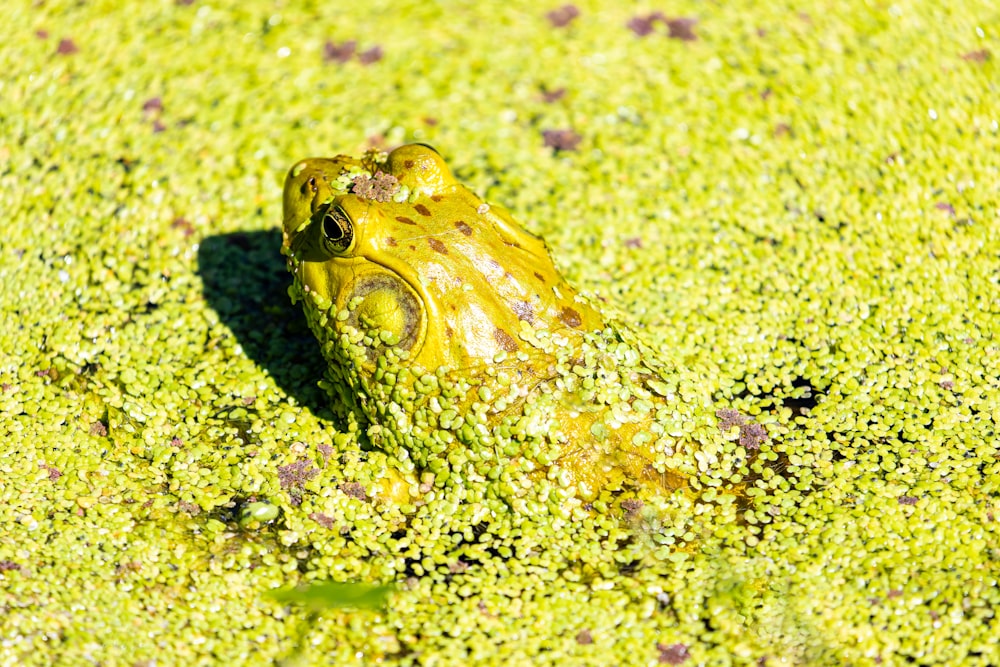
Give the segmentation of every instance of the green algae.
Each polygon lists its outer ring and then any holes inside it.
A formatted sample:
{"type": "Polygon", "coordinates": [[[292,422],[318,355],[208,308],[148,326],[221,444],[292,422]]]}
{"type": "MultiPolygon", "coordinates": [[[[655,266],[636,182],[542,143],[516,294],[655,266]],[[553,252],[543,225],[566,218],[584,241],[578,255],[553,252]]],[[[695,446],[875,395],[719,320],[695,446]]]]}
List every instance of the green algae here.
{"type": "Polygon", "coordinates": [[[669,39],[664,23],[642,38],[625,25],[652,10],[578,2],[580,16],[557,28],[531,3],[302,5],[16,4],[8,9],[12,38],[0,51],[7,75],[0,90],[0,196],[8,219],[0,249],[0,378],[1,662],[17,664],[258,664],[295,653],[319,664],[523,664],[997,664],[997,623],[1000,361],[995,337],[997,256],[996,10],[989,4],[879,3],[661,7],[673,16],[697,18],[695,42],[669,39]],[[377,503],[371,494],[389,470],[409,465],[367,445],[352,417],[326,405],[316,343],[288,301],[278,234],[281,176],[294,159],[417,140],[435,144],[463,181],[544,236],[571,282],[620,312],[677,371],[674,391],[712,396],[690,427],[717,443],[713,456],[752,479],[762,492],[752,501],[598,497],[593,510],[554,503],[511,510],[474,478],[464,496],[399,507],[377,503]],[[385,611],[329,611],[302,632],[298,612],[263,599],[263,591],[314,581],[398,583],[385,611]],[[740,425],[722,428],[718,410],[732,410],[767,433],[756,460],[740,462],[740,425]],[[381,61],[323,59],[326,40],[383,48],[381,61]],[[274,524],[239,527],[240,510],[256,502],[281,508],[274,524]],[[564,128],[581,135],[575,151],[546,148],[542,132],[564,128]],[[499,26],[517,39],[491,39],[499,26]],[[542,92],[566,89],[551,103],[542,92]]]}

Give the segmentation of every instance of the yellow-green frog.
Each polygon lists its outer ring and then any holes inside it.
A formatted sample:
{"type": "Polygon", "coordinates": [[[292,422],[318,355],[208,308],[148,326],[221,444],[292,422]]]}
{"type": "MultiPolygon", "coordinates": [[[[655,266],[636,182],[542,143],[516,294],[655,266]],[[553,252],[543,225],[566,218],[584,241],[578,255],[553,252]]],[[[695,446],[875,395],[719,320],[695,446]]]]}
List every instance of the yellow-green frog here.
{"type": "MultiPolygon", "coordinates": [[[[674,391],[655,362],[623,327],[609,322],[558,273],[543,240],[524,230],[502,207],[484,202],[455,179],[438,153],[428,146],[413,143],[384,154],[370,153],[359,160],[344,156],[303,159],[289,170],[284,189],[283,251],[294,280],[291,299],[301,302],[329,366],[329,380],[348,409],[363,415],[372,444],[410,466],[409,480],[432,473],[436,485],[492,483],[507,497],[522,494],[541,477],[583,500],[626,485],[671,490],[685,486],[690,470],[682,470],[678,433],[670,434],[674,391]]],[[[415,490],[404,474],[390,479],[378,492],[392,501],[407,502],[415,490]]]]}

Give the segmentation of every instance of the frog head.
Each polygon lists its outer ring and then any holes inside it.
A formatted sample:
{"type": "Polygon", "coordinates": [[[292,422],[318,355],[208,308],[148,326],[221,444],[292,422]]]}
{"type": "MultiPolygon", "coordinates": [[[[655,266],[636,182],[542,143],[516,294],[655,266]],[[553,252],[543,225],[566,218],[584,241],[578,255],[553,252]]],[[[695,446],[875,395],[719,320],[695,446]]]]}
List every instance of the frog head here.
{"type": "Polygon", "coordinates": [[[304,159],[290,169],[284,189],[284,252],[296,282],[296,295],[315,316],[310,320],[322,338],[335,339],[348,332],[367,352],[349,361],[327,349],[332,363],[354,363],[365,376],[375,372],[379,351],[391,347],[411,365],[431,373],[440,368],[477,370],[503,356],[528,351],[518,335],[523,324],[552,331],[583,331],[602,326],[598,313],[580,299],[557,271],[543,240],[520,227],[503,208],[484,202],[456,180],[439,154],[429,146],[416,144],[399,147],[383,158],[370,154],[361,160],[345,157],[304,159]]]}

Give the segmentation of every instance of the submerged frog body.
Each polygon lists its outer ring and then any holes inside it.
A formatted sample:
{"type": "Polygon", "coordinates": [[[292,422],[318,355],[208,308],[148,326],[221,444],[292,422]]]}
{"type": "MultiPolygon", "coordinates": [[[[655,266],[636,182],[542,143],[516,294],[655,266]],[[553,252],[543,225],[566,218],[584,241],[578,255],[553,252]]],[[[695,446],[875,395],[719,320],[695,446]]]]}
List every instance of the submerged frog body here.
{"type": "MultiPolygon", "coordinates": [[[[559,274],[543,241],[520,227],[503,208],[484,202],[455,179],[438,153],[425,145],[400,146],[388,155],[304,159],[291,168],[284,187],[283,251],[294,279],[290,295],[301,303],[329,366],[329,380],[347,409],[364,417],[372,444],[421,473],[433,473],[436,485],[495,480],[507,494],[517,495],[542,475],[582,499],[592,499],[603,490],[632,486],[671,490],[683,487],[692,470],[683,468],[674,410],[675,390],[655,361],[621,325],[610,323],[559,274]]],[[[399,483],[382,489],[393,500],[405,501],[411,491],[399,483]]]]}

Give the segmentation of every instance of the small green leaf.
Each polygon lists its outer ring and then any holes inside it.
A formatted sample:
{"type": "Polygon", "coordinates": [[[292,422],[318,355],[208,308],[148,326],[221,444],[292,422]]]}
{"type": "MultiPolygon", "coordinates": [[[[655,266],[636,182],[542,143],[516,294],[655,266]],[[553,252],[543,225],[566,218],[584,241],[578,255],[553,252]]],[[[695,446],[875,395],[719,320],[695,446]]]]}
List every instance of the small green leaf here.
{"type": "Polygon", "coordinates": [[[384,608],[388,598],[395,588],[391,585],[376,585],[360,583],[319,582],[301,586],[267,591],[265,595],[280,603],[300,605],[311,611],[318,612],[331,609],[353,608],[358,609],[377,609],[384,608]]]}

